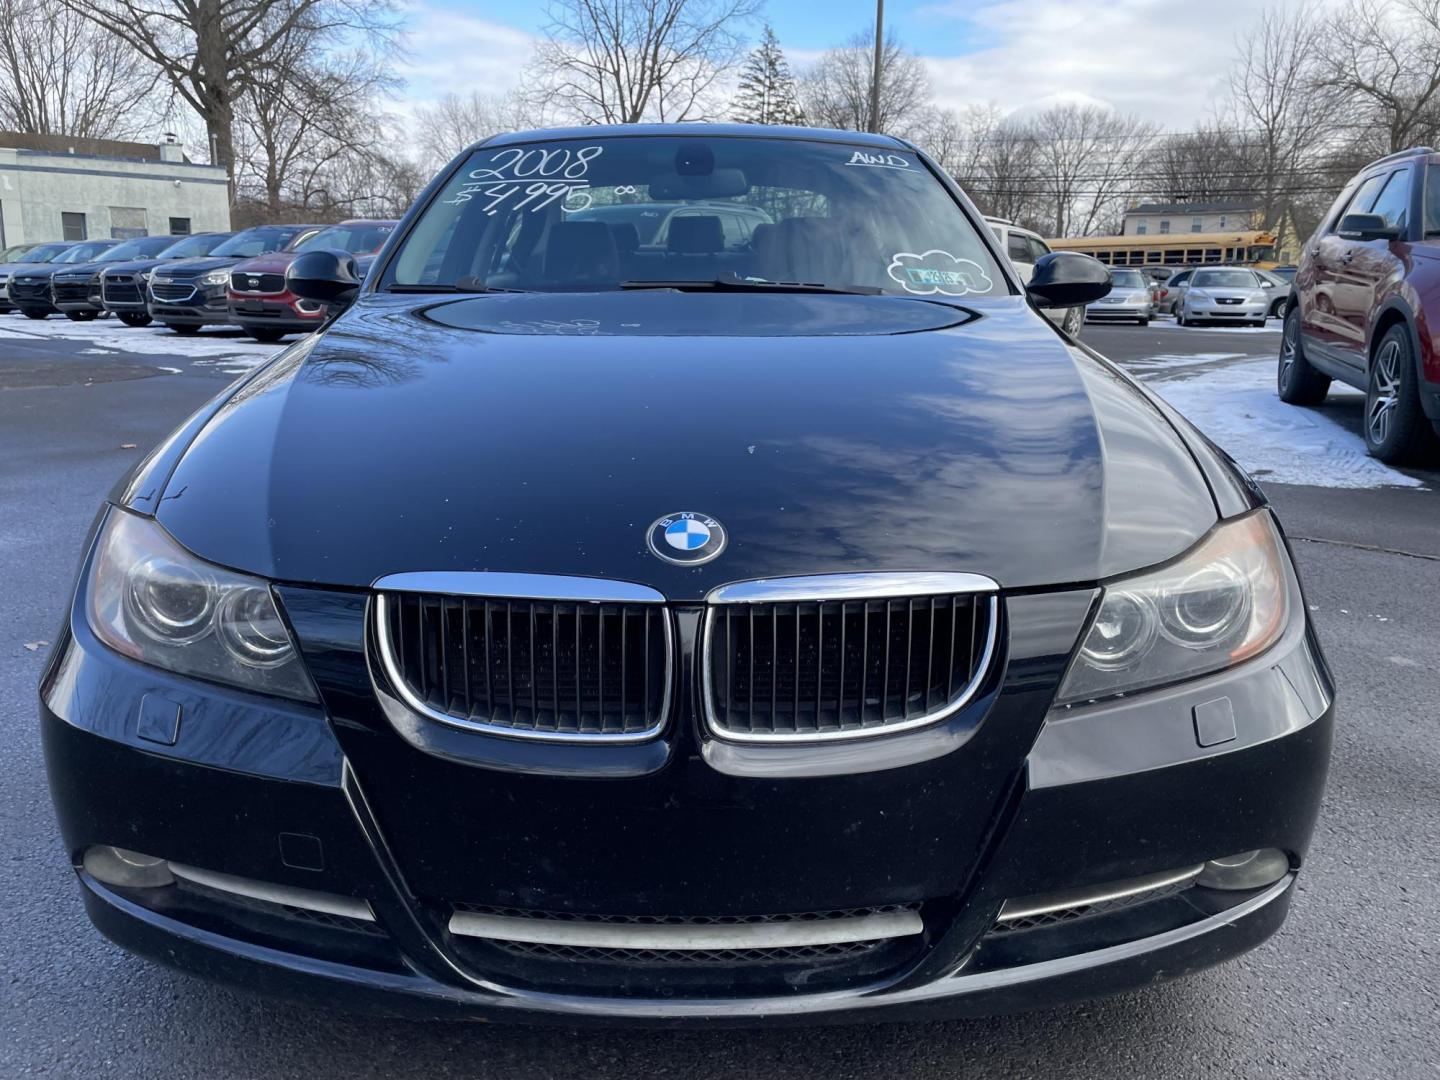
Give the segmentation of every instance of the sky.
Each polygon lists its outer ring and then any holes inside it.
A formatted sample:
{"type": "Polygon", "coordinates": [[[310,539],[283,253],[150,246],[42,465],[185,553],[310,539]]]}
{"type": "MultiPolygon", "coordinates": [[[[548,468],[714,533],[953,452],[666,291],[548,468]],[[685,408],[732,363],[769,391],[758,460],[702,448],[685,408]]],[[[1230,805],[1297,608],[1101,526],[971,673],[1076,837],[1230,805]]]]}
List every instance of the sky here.
{"type": "MultiPolygon", "coordinates": [[[[1183,130],[1209,114],[1224,93],[1226,72],[1240,36],[1258,20],[1263,9],[1284,0],[1207,0],[1202,10],[1167,0],[887,0],[885,24],[927,63],[937,106],[959,108],[972,104],[995,104],[1006,111],[1038,109],[1060,101],[1100,102],[1156,122],[1165,130],[1183,130]]],[[[519,85],[530,43],[544,26],[544,4],[539,0],[407,0],[411,52],[401,65],[408,84],[401,105],[423,104],[448,92],[507,91],[519,85]]],[[[768,0],[765,14],[797,69],[874,21],[874,0],[768,0]]]]}

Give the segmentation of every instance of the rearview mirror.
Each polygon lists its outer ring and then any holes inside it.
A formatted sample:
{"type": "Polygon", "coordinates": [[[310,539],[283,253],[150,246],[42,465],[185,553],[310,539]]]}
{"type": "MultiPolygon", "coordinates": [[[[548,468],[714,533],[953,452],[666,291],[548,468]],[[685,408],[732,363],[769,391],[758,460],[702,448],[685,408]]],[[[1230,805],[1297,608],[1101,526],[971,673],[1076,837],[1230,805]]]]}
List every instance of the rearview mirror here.
{"type": "Polygon", "coordinates": [[[354,255],[335,249],[319,249],[300,254],[291,262],[286,272],[286,287],[297,297],[321,303],[342,306],[348,305],[358,293],[361,280],[354,255]]]}
{"type": "Polygon", "coordinates": [[[682,174],[677,172],[664,174],[654,177],[648,185],[649,198],[658,201],[671,201],[689,199],[707,199],[730,198],[746,194],[750,187],[744,172],[735,168],[720,168],[704,174],[682,174]]]}
{"type": "Polygon", "coordinates": [[[1370,213],[1347,213],[1340,221],[1337,233],[1342,238],[1356,241],[1393,240],[1400,238],[1402,231],[1399,226],[1388,224],[1382,215],[1370,213]]]}
{"type": "Polygon", "coordinates": [[[1108,294],[1112,286],[1112,279],[1108,268],[1096,258],[1076,252],[1059,251],[1047,254],[1036,261],[1031,278],[1026,287],[1027,295],[1040,307],[1074,307],[1094,302],[1108,294]]]}

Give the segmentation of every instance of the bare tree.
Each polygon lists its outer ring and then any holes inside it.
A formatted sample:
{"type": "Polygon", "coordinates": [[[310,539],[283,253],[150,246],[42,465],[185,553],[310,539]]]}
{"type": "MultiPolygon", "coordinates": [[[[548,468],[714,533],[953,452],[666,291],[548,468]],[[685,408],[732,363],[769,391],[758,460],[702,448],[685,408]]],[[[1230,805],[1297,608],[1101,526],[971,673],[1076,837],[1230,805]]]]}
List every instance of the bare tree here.
{"type": "Polygon", "coordinates": [[[1317,53],[1313,86],[1338,92],[1349,107],[1348,120],[1380,137],[1360,140],[1370,154],[1396,151],[1433,139],[1440,128],[1440,0],[1396,0],[1391,4],[1373,0],[1352,0],[1323,23],[1314,37],[1317,53]]]}
{"type": "MultiPolygon", "coordinates": [[[[827,51],[806,74],[801,84],[801,100],[810,122],[819,126],[859,131],[868,130],[875,37],[873,27],[852,37],[843,45],[827,51]]],[[[921,59],[903,47],[893,33],[886,33],[882,55],[876,130],[905,137],[913,126],[927,119],[931,85],[921,59]]]]}
{"type": "Polygon", "coordinates": [[[137,135],[156,119],[135,103],[144,101],[158,81],[159,71],[123,43],[77,13],[39,0],[8,0],[0,9],[0,127],[21,132],[103,138],[125,138],[137,135]]]}
{"type": "Polygon", "coordinates": [[[1259,196],[1262,228],[1274,228],[1287,210],[1294,177],[1312,167],[1324,151],[1328,135],[1334,132],[1341,110],[1335,87],[1316,76],[1316,60],[1325,39],[1325,28],[1304,9],[1273,9],[1263,11],[1257,27],[1241,39],[1238,59],[1230,74],[1231,128],[1245,133],[1240,160],[1231,162],[1241,181],[1234,186],[1259,196]]]}
{"type": "Polygon", "coordinates": [[[1087,235],[1116,215],[1119,205],[1134,193],[1136,175],[1142,168],[1155,137],[1155,126],[1134,116],[1114,112],[1099,106],[1067,104],[1052,107],[1036,115],[1025,128],[1036,146],[1034,164],[1039,174],[1031,190],[1045,198],[1050,207],[1049,224],[1052,236],[1087,235]]]}
{"type": "Polygon", "coordinates": [[[455,155],[476,141],[500,133],[532,126],[526,104],[518,94],[497,95],[474,91],[467,95],[447,94],[431,105],[421,106],[416,109],[415,139],[422,164],[432,171],[437,170],[455,155]]]}
{"type": "Polygon", "coordinates": [[[313,50],[310,35],[296,31],[278,45],[261,74],[251,82],[239,103],[237,131],[237,187],[244,198],[257,191],[268,220],[277,220],[294,210],[307,210],[328,197],[328,187],[318,179],[332,162],[350,155],[369,152],[378,122],[375,106],[394,84],[378,57],[364,49],[327,55],[313,50]]]}
{"type": "Polygon", "coordinates": [[[1250,197],[1253,193],[1255,177],[1262,169],[1257,167],[1255,148],[1261,141],[1252,133],[1241,130],[1233,121],[1215,120],[1198,122],[1190,132],[1170,136],[1157,144],[1152,155],[1153,168],[1138,180],[1146,187],[1145,194],[1157,196],[1165,201],[1213,201],[1250,197]]]}
{"type": "Polygon", "coordinates": [[[743,30],[759,9],[759,0],[548,0],[546,38],[538,47],[532,65],[536,95],[552,110],[592,123],[636,123],[644,120],[679,121],[704,118],[719,102],[711,99],[718,81],[739,63],[745,46],[743,30]]]}
{"type": "Polygon", "coordinates": [[[346,34],[389,40],[396,32],[390,0],[57,0],[64,7],[88,18],[159,69],[171,86],[205,122],[214,163],[230,170],[234,197],[236,103],[260,79],[275,49],[301,28],[314,44],[346,34]]]}

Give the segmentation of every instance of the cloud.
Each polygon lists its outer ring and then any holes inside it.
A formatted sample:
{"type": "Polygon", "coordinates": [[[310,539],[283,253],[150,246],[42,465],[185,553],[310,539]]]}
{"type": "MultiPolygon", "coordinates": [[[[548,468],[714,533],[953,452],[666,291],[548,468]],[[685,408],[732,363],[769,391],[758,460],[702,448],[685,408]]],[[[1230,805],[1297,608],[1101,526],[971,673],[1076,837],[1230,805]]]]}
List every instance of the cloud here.
{"type": "Polygon", "coordinates": [[[397,65],[398,73],[406,80],[405,101],[409,106],[430,103],[451,92],[464,96],[474,91],[500,96],[519,86],[536,37],[522,29],[418,1],[406,7],[409,32],[407,36],[408,56],[397,65]]]}
{"type": "Polygon", "coordinates": [[[907,252],[895,253],[888,268],[888,275],[908,292],[918,295],[941,294],[955,296],[988,292],[993,284],[989,276],[979,264],[938,249],[932,249],[919,254],[907,252]]]}
{"type": "Polygon", "coordinates": [[[938,32],[963,29],[963,38],[977,47],[959,56],[925,56],[922,33],[914,32],[910,44],[924,56],[938,106],[949,108],[992,103],[1008,111],[1031,111],[1059,102],[1101,103],[1149,119],[1168,131],[1183,130],[1207,116],[1225,97],[1227,76],[1238,48],[1237,41],[1253,30],[1269,4],[1248,0],[1210,0],[1201,8],[1159,0],[970,0],[933,4],[916,12],[913,25],[931,24],[938,32]]]}

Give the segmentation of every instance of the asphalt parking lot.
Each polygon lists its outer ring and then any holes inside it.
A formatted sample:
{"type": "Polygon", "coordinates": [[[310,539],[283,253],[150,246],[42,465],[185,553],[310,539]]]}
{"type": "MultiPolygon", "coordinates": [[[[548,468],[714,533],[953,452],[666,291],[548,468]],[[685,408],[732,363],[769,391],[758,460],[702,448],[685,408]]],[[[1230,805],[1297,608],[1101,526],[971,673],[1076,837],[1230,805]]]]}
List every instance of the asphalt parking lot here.
{"type": "Polygon", "coordinates": [[[1440,1077],[1440,872],[1435,854],[1440,815],[1440,470],[1395,472],[1363,456],[1358,396],[1337,391],[1319,410],[1294,410],[1275,402],[1271,383],[1279,330],[1189,330],[1158,320],[1150,328],[1087,326],[1084,337],[1184,410],[1261,480],[1294,542],[1311,609],[1340,685],[1340,720],[1326,803],[1288,923],[1274,939],[1232,964],[1141,992],[1076,1007],[963,1023],[747,1032],[569,1032],[380,1020],[246,996],[128,957],[89,928],[55,830],[35,726],[34,684],[67,596],[82,534],[98,503],[127,465],[233,377],[275,351],[224,333],[183,340],[160,332],[0,316],[0,574],[7,587],[0,625],[0,852],[0,1076],[239,1077],[473,1076],[509,1080],[562,1076],[603,1080],[681,1074],[692,1080],[769,1076],[894,1080],[949,1077],[1440,1077]]]}

